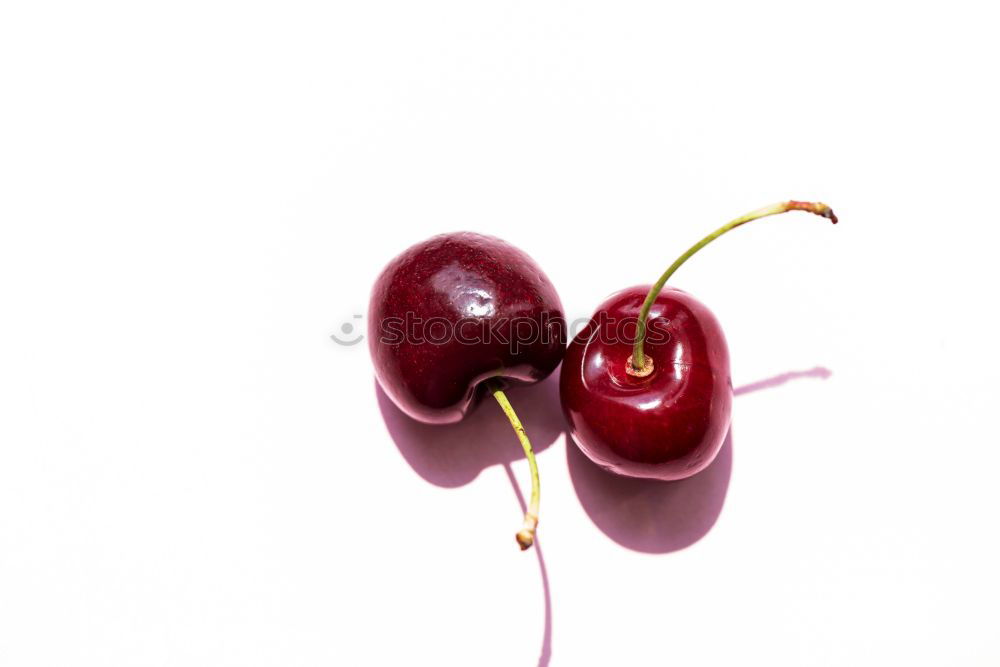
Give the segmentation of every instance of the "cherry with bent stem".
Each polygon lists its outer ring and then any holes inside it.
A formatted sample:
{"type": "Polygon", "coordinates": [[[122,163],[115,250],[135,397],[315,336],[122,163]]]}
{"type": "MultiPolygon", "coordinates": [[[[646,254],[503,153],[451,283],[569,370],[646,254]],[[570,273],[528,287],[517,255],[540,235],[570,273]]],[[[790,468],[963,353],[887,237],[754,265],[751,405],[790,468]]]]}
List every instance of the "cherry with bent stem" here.
{"type": "Polygon", "coordinates": [[[669,480],[684,479],[706,468],[718,454],[730,424],[733,392],[729,368],[729,354],[722,328],[710,310],[686,292],[665,286],[668,280],[691,256],[725,233],[754,220],[791,211],[806,211],[838,222],[832,210],[825,204],[790,200],[762,208],[735,219],[705,237],[681,255],[651,287],[637,286],[617,292],[600,305],[587,326],[574,338],[567,351],[560,377],[560,396],[575,442],[589,458],[606,469],[629,476],[669,480]],[[607,324],[636,319],[636,335],[630,342],[610,334],[607,324]],[[653,341],[647,334],[657,322],[659,335],[653,341]]]}
{"type": "Polygon", "coordinates": [[[552,284],[530,256],[497,238],[471,233],[442,234],[410,247],[387,265],[373,286],[369,311],[369,342],[376,378],[387,397],[412,419],[429,424],[449,424],[463,420],[490,392],[510,421],[530,465],[532,490],[523,525],[515,537],[523,550],[531,547],[538,521],[539,479],[534,453],[524,429],[505,393],[506,387],[542,381],[557,367],[564,353],[566,324],[559,298],[552,284]]]}

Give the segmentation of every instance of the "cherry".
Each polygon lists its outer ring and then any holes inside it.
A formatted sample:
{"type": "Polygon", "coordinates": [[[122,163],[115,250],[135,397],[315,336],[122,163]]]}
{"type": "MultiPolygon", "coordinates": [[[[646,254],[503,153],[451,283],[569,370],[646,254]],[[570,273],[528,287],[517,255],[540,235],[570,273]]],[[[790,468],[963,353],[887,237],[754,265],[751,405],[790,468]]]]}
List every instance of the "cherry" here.
{"type": "Polygon", "coordinates": [[[757,210],[735,219],[707,236],[678,258],[654,285],[632,287],[614,294],[598,306],[593,317],[568,346],[560,377],[561,402],[576,443],[589,458],[602,467],[627,476],[671,480],[687,478],[706,468],[719,452],[730,426],[733,390],[730,375],[728,348],[720,324],[706,306],[682,290],[664,287],[671,275],[695,253],[722,234],[753,220],[794,210],[808,211],[838,222],[831,208],[821,203],[787,201],[757,210]]]}
{"type": "Polygon", "coordinates": [[[459,422],[490,392],[507,416],[527,456],[532,475],[532,493],[522,530],[516,536],[523,550],[532,545],[538,516],[539,488],[537,466],[529,440],[503,390],[511,386],[542,381],[557,367],[565,352],[566,324],[560,300],[551,282],[528,255],[498,238],[463,232],[439,235],[410,247],[390,262],[376,280],[370,299],[368,337],[376,378],[386,395],[409,417],[431,425],[459,422]]]}

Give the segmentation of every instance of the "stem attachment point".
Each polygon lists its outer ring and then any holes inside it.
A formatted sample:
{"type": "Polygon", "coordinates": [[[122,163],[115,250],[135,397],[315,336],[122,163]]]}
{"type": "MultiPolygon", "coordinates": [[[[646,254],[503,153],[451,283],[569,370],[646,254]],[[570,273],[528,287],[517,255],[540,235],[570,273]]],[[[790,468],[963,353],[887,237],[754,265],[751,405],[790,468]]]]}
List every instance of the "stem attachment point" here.
{"type": "Polygon", "coordinates": [[[638,378],[643,378],[649,376],[654,371],[654,364],[653,359],[649,356],[644,354],[643,365],[641,368],[637,368],[634,361],[633,362],[634,355],[630,355],[626,362],[626,371],[627,375],[638,378]]]}

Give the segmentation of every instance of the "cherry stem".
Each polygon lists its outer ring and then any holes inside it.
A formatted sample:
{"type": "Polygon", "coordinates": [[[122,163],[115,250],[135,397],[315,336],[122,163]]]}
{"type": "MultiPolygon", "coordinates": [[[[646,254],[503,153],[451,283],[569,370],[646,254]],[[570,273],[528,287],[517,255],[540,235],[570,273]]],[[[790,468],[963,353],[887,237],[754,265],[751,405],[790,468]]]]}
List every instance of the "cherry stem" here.
{"type": "Polygon", "coordinates": [[[680,266],[701,249],[717,238],[733,229],[753,220],[796,210],[809,212],[829,219],[835,224],[839,221],[831,208],[825,204],[817,202],[805,202],[792,200],[778,203],[758,209],[735,219],[719,228],[695,244],[677,259],[651,288],[642,306],[638,320],[636,337],[628,369],[632,375],[648,375],[652,370],[651,365],[652,361],[644,355],[643,346],[646,333],[648,316],[653,304],[668,280],[680,266]]]}
{"type": "Polygon", "coordinates": [[[520,421],[498,382],[491,380],[488,386],[494,397],[509,420],[522,446],[529,464],[531,477],[531,492],[530,501],[524,516],[524,522],[522,528],[516,535],[516,539],[522,550],[526,550],[532,546],[538,522],[539,504],[539,476],[535,456],[530,442],[520,421]]]}

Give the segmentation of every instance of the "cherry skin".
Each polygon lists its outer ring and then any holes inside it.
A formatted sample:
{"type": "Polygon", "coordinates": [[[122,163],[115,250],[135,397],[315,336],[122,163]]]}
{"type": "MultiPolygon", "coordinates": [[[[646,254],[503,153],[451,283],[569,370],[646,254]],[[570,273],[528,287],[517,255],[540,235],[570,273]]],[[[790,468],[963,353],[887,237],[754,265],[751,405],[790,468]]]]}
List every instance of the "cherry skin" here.
{"type": "Polygon", "coordinates": [[[368,337],[377,380],[390,399],[409,416],[424,423],[443,424],[460,421],[490,392],[508,418],[525,453],[531,474],[531,494],[521,530],[515,536],[522,551],[533,545],[539,510],[539,474],[530,441],[503,389],[506,385],[532,383],[544,379],[557,367],[565,351],[566,324],[560,300],[551,282],[528,255],[499,239],[472,233],[455,233],[436,236],[406,250],[389,263],[375,282],[370,299],[368,337]]]}
{"type": "Polygon", "coordinates": [[[749,222],[793,211],[808,212],[837,224],[838,218],[830,207],[820,202],[788,200],[750,211],[713,231],[680,255],[653,285],[629,288],[609,297],[568,347],[560,377],[561,400],[574,438],[581,450],[597,464],[623,475],[672,481],[692,476],[712,463],[721,446],[730,425],[733,390],[730,375],[728,349],[719,323],[708,308],[683,291],[664,287],[671,276],[690,258],[714,240],[749,222]]]}
{"type": "Polygon", "coordinates": [[[534,383],[545,378],[557,367],[565,351],[566,324],[561,303],[551,282],[527,254],[498,238],[464,232],[439,235],[414,245],[392,260],[378,277],[371,294],[368,322],[368,340],[377,380],[390,399],[409,416],[424,423],[441,424],[458,422],[470,412],[487,392],[484,382],[494,377],[506,384],[534,383]]]}
{"type": "Polygon", "coordinates": [[[628,288],[612,295],[598,307],[594,316],[569,345],[560,376],[561,401],[575,441],[588,457],[606,469],[627,476],[672,480],[684,479],[702,470],[714,460],[729,430],[733,397],[727,344],[721,327],[709,309],[687,293],[670,287],[660,292],[650,310],[647,322],[646,355],[655,361],[648,376],[629,372],[636,322],[650,285],[628,288]]]}

